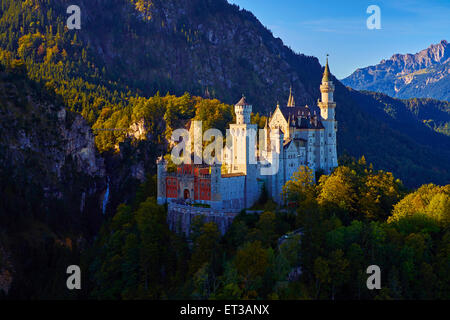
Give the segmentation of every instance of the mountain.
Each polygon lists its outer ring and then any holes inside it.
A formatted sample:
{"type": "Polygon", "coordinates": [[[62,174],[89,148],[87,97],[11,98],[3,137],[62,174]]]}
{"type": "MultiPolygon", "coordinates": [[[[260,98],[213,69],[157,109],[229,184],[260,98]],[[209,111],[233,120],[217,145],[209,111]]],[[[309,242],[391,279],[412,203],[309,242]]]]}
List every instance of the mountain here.
{"type": "Polygon", "coordinates": [[[60,99],[39,84],[27,78],[25,66],[19,61],[15,60],[11,65],[6,66],[0,65],[0,189],[1,195],[0,200],[0,295],[11,290],[11,295],[29,297],[37,292],[43,297],[51,291],[53,283],[43,282],[34,275],[56,273],[65,263],[69,264],[85,241],[97,232],[102,220],[101,198],[106,187],[105,164],[95,146],[94,135],[89,125],[79,114],[69,111],[60,99]],[[10,287],[13,279],[16,286],[10,287]],[[20,288],[20,293],[15,292],[16,288],[20,288]]]}
{"type": "MultiPolygon", "coordinates": [[[[223,0],[198,0],[182,1],[82,0],[78,1],[82,14],[82,30],[69,30],[65,27],[66,9],[70,1],[32,0],[21,3],[13,0],[4,0],[1,10],[0,29],[5,36],[0,37],[0,57],[4,62],[16,57],[26,62],[29,77],[59,95],[69,110],[79,112],[96,130],[96,143],[103,153],[111,149],[111,156],[106,161],[108,177],[131,177],[124,169],[141,168],[145,174],[154,174],[154,157],[145,152],[133,153],[131,145],[126,158],[113,152],[125,138],[124,134],[116,129],[126,128],[143,119],[132,119],[133,110],[146,104],[141,99],[169,91],[178,95],[187,91],[194,95],[204,95],[207,90],[211,96],[233,105],[244,92],[256,111],[267,114],[273,110],[277,101],[287,101],[291,84],[298,105],[314,105],[320,95],[319,87],[323,69],[316,58],[295,53],[276,38],[251,13],[223,0]],[[127,160],[136,161],[132,166],[127,160]]],[[[337,118],[339,122],[338,141],[338,154],[363,155],[376,167],[392,171],[410,187],[429,182],[444,184],[450,180],[449,139],[436,134],[424,123],[416,124],[424,128],[418,137],[405,128],[376,117],[361,103],[359,94],[346,88],[333,76],[336,86],[337,118]],[[410,173],[412,167],[416,173],[413,177],[410,173]]],[[[123,196],[123,180],[112,181],[118,195],[123,196]]],[[[375,109],[383,109],[383,104],[372,97],[367,97],[375,109]]],[[[167,123],[163,112],[160,119],[151,118],[149,123],[157,122],[163,126],[167,123]]],[[[152,145],[162,140],[153,136],[152,145]]],[[[153,146],[143,147],[155,151],[153,146]]]]}
{"type": "Polygon", "coordinates": [[[377,65],[355,70],[353,74],[342,80],[342,83],[357,90],[365,90],[381,92],[393,97],[404,98],[431,98],[450,101],[450,48],[449,43],[444,39],[440,43],[431,45],[430,47],[415,54],[396,54],[387,60],[383,60],[377,65]]]}
{"type": "Polygon", "coordinates": [[[255,106],[258,111],[270,112],[276,101],[287,101],[290,86],[292,85],[299,103],[315,103],[318,89],[312,85],[320,80],[321,68],[316,58],[295,53],[287,47],[257,20],[253,14],[230,4],[225,0],[212,0],[168,1],[156,0],[148,1],[120,0],[113,3],[95,0],[93,1],[79,1],[84,20],[83,27],[77,34],[97,63],[99,69],[105,68],[107,78],[136,89],[144,96],[154,95],[158,91],[164,93],[168,91],[180,95],[187,91],[192,94],[202,96],[207,89],[211,95],[231,104],[244,93],[255,106]],[[108,14],[103,14],[107,10],[108,14]]]}
{"type": "MultiPolygon", "coordinates": [[[[87,200],[104,187],[105,168],[104,161],[96,149],[93,132],[87,123],[79,114],[67,111],[62,101],[33,81],[27,79],[20,64],[6,67],[1,66],[0,75],[0,133],[2,137],[0,144],[0,169],[2,194],[8,194],[8,197],[2,197],[1,212],[16,212],[21,215],[30,212],[43,214],[53,209],[71,204],[71,211],[81,214],[85,211],[87,200]],[[5,200],[10,196],[14,198],[39,199],[39,205],[31,208],[24,202],[22,207],[17,207],[5,200]],[[75,191],[79,198],[74,197],[75,191]]],[[[71,223],[79,223],[79,217],[72,221],[65,217],[71,223]]],[[[97,209],[101,210],[100,204],[97,209]]]]}
{"type": "Polygon", "coordinates": [[[373,108],[368,107],[371,103],[361,103],[367,112],[373,115],[383,114],[385,116],[379,119],[385,122],[395,121],[395,128],[400,128],[410,136],[416,137],[424,143],[429,143],[436,148],[442,143],[447,140],[442,134],[450,136],[450,102],[437,100],[429,98],[423,98],[401,99],[392,98],[382,93],[371,92],[367,91],[363,91],[359,93],[369,96],[379,102],[375,104],[372,102],[373,108]],[[427,127],[438,133],[435,140],[433,139],[427,142],[422,139],[430,132],[425,128],[427,127]]]}

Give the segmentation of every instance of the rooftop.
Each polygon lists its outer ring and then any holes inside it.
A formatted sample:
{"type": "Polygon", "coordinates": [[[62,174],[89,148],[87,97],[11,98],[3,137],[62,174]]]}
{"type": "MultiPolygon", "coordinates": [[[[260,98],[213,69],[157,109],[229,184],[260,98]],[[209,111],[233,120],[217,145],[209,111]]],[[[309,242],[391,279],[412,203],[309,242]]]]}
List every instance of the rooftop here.
{"type": "Polygon", "coordinates": [[[243,95],[241,99],[236,105],[237,106],[245,106],[249,105],[246,101],[246,99],[244,95],[243,95]]]}

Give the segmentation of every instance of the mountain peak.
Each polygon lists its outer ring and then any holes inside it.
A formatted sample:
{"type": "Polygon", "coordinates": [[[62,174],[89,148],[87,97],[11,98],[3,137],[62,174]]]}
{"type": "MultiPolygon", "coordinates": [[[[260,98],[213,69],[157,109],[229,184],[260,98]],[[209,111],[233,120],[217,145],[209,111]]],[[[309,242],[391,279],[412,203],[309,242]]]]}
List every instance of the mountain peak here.
{"type": "Polygon", "coordinates": [[[414,54],[410,53],[404,54],[394,54],[389,60],[382,59],[378,65],[356,70],[354,73],[341,81],[346,85],[358,90],[368,90],[381,92],[397,98],[428,97],[444,100],[450,99],[450,48],[447,40],[444,39],[439,42],[428,47],[414,54]]]}
{"type": "Polygon", "coordinates": [[[428,67],[435,63],[447,62],[450,57],[450,51],[447,40],[445,39],[436,44],[432,44],[427,48],[420,51],[414,54],[411,53],[401,54],[398,53],[393,55],[389,60],[382,59],[379,64],[387,63],[389,61],[395,61],[393,62],[403,61],[405,63],[405,67],[428,67]],[[413,63],[416,66],[412,66],[413,63]]]}

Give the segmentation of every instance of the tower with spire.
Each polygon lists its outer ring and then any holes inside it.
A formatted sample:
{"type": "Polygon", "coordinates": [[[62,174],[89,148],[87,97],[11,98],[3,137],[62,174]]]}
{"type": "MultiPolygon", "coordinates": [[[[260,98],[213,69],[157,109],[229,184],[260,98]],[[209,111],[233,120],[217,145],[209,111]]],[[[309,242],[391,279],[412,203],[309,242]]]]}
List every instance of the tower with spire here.
{"type": "Polygon", "coordinates": [[[322,123],[325,129],[324,136],[326,148],[324,155],[325,172],[328,173],[332,171],[337,165],[337,149],[336,142],[337,122],[335,119],[335,112],[336,104],[333,95],[335,90],[335,86],[331,80],[328,61],[328,54],[320,88],[321,94],[321,99],[317,102],[321,113],[322,123]]]}
{"type": "Polygon", "coordinates": [[[292,86],[290,87],[290,91],[287,107],[295,107],[295,103],[294,98],[292,92],[292,86]]]}

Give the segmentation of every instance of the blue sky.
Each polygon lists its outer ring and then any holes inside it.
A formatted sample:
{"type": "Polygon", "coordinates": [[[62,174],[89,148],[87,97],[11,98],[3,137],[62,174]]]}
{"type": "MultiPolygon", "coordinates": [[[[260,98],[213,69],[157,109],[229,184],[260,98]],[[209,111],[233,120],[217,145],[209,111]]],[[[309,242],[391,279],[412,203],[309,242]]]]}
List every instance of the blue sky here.
{"type": "Polygon", "coordinates": [[[450,0],[386,0],[382,1],[344,0],[229,0],[229,2],[251,11],[259,20],[287,45],[297,52],[318,57],[321,63],[324,63],[326,53],[330,54],[330,62],[331,72],[340,79],[350,75],[355,69],[377,64],[383,59],[387,59],[396,53],[415,53],[427,47],[444,39],[450,42],[450,0]],[[366,25],[366,20],[371,15],[365,12],[370,5],[378,5],[381,10],[381,30],[369,30],[366,25]]]}

